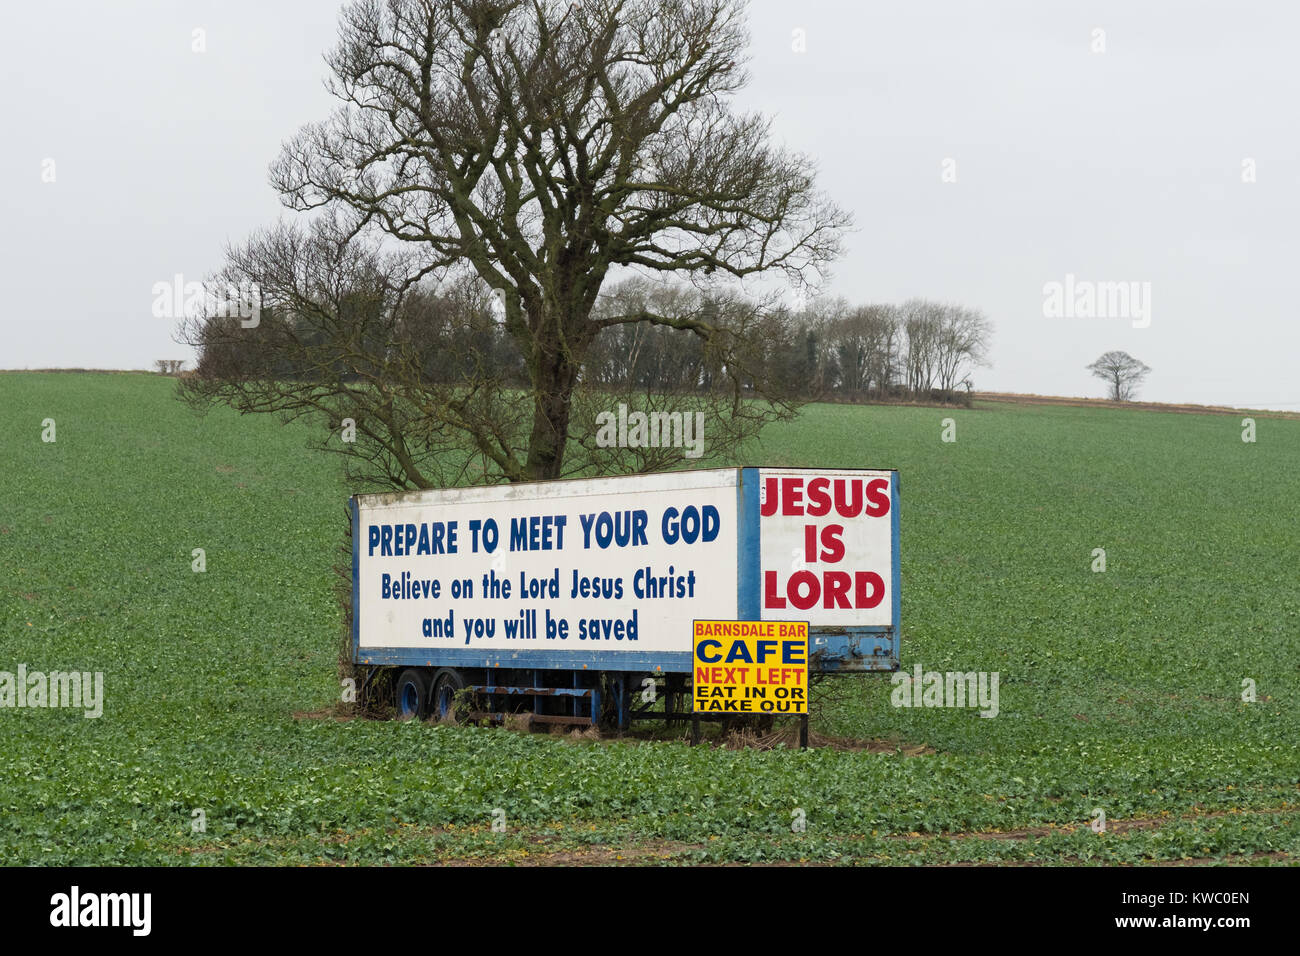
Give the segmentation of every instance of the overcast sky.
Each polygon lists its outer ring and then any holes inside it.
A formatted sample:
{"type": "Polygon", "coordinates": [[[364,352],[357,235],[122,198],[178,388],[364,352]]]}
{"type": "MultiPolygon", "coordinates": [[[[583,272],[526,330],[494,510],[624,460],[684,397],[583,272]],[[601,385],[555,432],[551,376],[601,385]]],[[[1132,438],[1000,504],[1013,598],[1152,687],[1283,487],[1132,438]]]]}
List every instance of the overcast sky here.
{"type": "MultiPolygon", "coordinates": [[[[976,389],[1100,396],[1104,389],[1083,367],[1107,349],[1125,349],[1154,368],[1141,398],[1300,410],[1298,304],[1289,276],[1299,275],[1300,75],[1294,50],[1300,7],[1276,2],[883,2],[752,0],[752,80],[742,104],[772,114],[780,141],[819,160],[822,185],[858,222],[826,291],[862,304],[925,296],[980,308],[994,321],[992,367],[975,371],[976,389]],[[1070,275],[1076,296],[1091,283],[1134,283],[1129,315],[1115,317],[1046,315],[1044,287],[1070,275]]],[[[8,301],[0,316],[0,368],[149,368],[155,358],[191,358],[173,339],[173,322],[152,316],[153,286],[178,274],[196,281],[220,264],[222,246],[287,213],[266,180],[282,139],[331,111],[321,56],[334,41],[339,3],[310,0],[266,2],[51,2],[3,4],[0,27],[4,143],[0,150],[0,269],[8,301]],[[195,29],[204,30],[205,51],[195,53],[195,29]]]]}

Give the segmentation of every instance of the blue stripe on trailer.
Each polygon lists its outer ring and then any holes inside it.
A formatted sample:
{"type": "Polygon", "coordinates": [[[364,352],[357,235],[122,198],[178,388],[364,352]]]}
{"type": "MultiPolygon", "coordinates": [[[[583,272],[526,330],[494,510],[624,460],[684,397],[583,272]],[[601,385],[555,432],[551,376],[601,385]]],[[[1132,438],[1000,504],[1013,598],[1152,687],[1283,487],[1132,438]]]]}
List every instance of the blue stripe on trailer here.
{"type": "Polygon", "coordinates": [[[352,616],[352,658],[354,662],[358,660],[360,644],[359,582],[360,570],[359,554],[360,542],[360,527],[359,506],[356,496],[352,496],[349,500],[351,515],[352,543],[352,604],[351,608],[352,616]]]}
{"type": "Polygon", "coordinates": [[[761,620],[760,591],[760,535],[759,472],[757,467],[740,468],[740,480],[737,487],[739,525],[738,530],[738,580],[737,613],[740,620],[761,620]]]}
{"type": "Polygon", "coordinates": [[[900,507],[900,486],[901,482],[899,472],[894,471],[892,475],[891,510],[892,564],[892,620],[894,636],[893,658],[895,662],[901,661],[901,569],[900,550],[901,530],[900,507]]]}
{"type": "Polygon", "coordinates": [[[692,671],[692,651],[650,653],[583,651],[552,651],[540,652],[530,649],[496,651],[470,648],[412,648],[368,647],[358,651],[358,662],[371,665],[476,668],[508,668],[533,670],[652,671],[687,673],[692,671]]]}

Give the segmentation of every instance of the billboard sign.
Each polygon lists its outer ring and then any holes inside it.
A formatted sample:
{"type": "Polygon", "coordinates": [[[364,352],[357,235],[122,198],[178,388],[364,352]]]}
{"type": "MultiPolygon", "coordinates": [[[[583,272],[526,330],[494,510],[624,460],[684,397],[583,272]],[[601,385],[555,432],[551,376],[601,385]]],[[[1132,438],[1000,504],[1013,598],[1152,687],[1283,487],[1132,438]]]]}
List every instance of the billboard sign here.
{"type": "Polygon", "coordinates": [[[835,668],[888,670],[896,667],[899,602],[897,472],[851,469],[727,468],[606,478],[356,496],[352,499],[354,655],[360,663],[424,666],[582,668],[692,672],[694,620],[808,621],[814,656],[835,668]]]}

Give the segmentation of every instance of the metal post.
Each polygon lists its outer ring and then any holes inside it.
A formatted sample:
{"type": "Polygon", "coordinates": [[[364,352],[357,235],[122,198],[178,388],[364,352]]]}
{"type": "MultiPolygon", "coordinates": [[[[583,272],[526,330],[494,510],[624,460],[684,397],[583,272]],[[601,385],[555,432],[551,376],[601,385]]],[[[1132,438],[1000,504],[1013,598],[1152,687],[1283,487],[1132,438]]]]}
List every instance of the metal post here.
{"type": "Polygon", "coordinates": [[[614,685],[617,703],[616,715],[618,732],[622,732],[628,730],[628,709],[629,705],[626,675],[620,673],[615,679],[614,685]]]}
{"type": "Polygon", "coordinates": [[[692,746],[699,745],[701,738],[701,734],[700,719],[698,714],[693,714],[691,718],[691,731],[690,742],[692,746]]]}
{"type": "Polygon", "coordinates": [[[800,748],[806,750],[808,747],[808,735],[809,721],[807,713],[800,716],[800,723],[799,740],[800,748]]]}

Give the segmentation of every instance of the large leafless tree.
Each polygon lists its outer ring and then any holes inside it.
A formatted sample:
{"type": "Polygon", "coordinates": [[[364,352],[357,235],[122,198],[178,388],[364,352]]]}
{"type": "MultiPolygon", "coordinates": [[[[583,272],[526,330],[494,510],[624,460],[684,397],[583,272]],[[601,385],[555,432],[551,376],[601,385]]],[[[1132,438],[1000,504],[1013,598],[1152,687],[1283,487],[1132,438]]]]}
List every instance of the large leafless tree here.
{"type": "MultiPolygon", "coordinates": [[[[759,322],[720,324],[715,301],[703,294],[666,312],[655,310],[653,297],[626,297],[629,309],[597,308],[608,279],[624,270],[707,283],[771,273],[796,284],[814,282],[837,253],[849,217],[815,189],[813,163],[770,142],[768,119],[733,109],[732,96],[748,81],[744,65],[748,40],[744,0],[359,0],[343,10],[338,46],[327,57],[337,112],[293,136],[272,168],[272,182],[292,210],[328,212],[325,235],[284,227],[259,241],[339,252],[335,264],[353,257],[381,281],[388,324],[412,287],[467,266],[502,306],[501,321],[523,364],[523,436],[492,408],[474,410],[462,391],[436,402],[407,401],[406,425],[465,438],[498,477],[516,481],[563,475],[577,389],[597,338],[624,325],[658,326],[697,336],[713,354],[718,374],[732,379],[732,410],[739,410],[746,386],[744,335],[755,335],[759,322]],[[414,426],[421,414],[436,420],[414,426]]],[[[370,342],[356,339],[332,358],[376,389],[402,390],[370,342]]],[[[421,486],[435,482],[404,455],[389,426],[378,421],[396,483],[421,486]]],[[[280,314],[320,307],[296,280],[280,283],[280,314]]],[[[249,408],[244,394],[227,391],[201,367],[192,389],[249,408]]],[[[247,247],[232,254],[233,279],[271,270],[247,247]]],[[[302,272],[329,272],[329,256],[299,265],[302,272]]]]}

